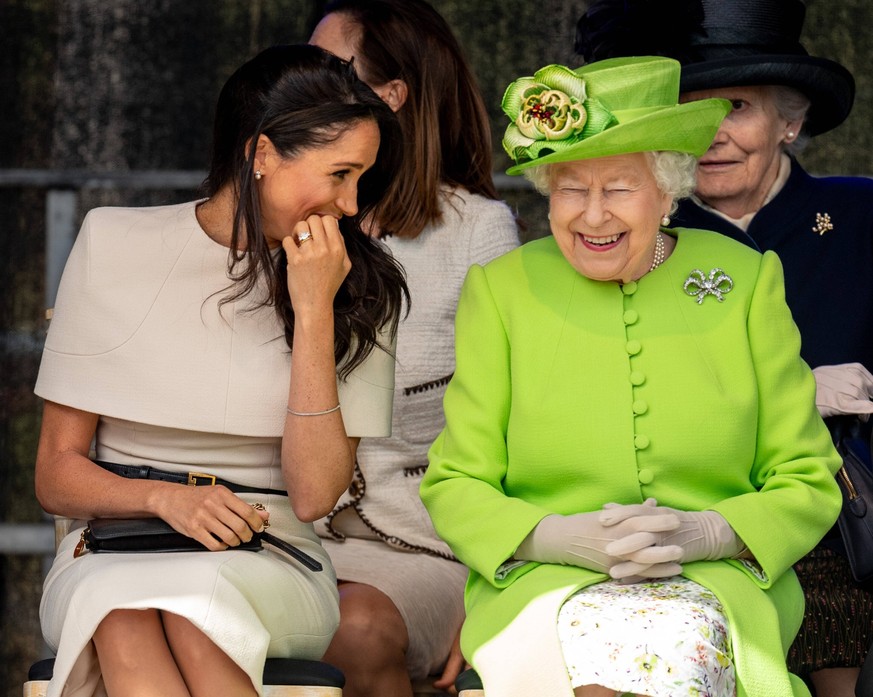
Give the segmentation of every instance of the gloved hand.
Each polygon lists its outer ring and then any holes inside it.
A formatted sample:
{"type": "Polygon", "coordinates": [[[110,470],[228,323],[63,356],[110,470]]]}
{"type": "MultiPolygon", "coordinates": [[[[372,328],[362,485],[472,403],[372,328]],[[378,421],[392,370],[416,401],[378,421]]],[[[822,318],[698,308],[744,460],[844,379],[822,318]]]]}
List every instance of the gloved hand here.
{"type": "Polygon", "coordinates": [[[873,375],[859,362],[817,367],[812,371],[816,381],[816,406],[822,417],[846,414],[864,414],[865,421],[873,411],[873,375]]]}
{"type": "MultiPolygon", "coordinates": [[[[623,542],[622,549],[634,552],[647,548],[655,550],[644,564],[640,564],[635,575],[655,578],[675,575],[682,569],[677,562],[682,549],[675,547],[653,547],[666,531],[676,531],[680,524],[678,516],[665,512],[653,515],[637,516],[605,526],[599,520],[602,512],[596,511],[565,516],[556,514],[545,517],[519,546],[514,557],[522,560],[573,565],[604,573],[622,560],[606,552],[608,544],[619,540],[623,542]]],[[[655,510],[656,503],[653,498],[638,507],[650,511],[655,510]]]]}
{"type": "Polygon", "coordinates": [[[713,560],[734,557],[746,547],[722,515],[714,511],[683,511],[661,506],[606,504],[599,515],[600,523],[608,529],[652,516],[659,517],[666,514],[675,515],[679,521],[678,528],[664,532],[654,546],[641,550],[632,539],[619,539],[606,546],[606,553],[623,560],[609,569],[613,577],[620,578],[635,574],[636,567],[660,558],[659,548],[681,548],[681,553],[677,560],[681,563],[702,560],[713,560]]]}

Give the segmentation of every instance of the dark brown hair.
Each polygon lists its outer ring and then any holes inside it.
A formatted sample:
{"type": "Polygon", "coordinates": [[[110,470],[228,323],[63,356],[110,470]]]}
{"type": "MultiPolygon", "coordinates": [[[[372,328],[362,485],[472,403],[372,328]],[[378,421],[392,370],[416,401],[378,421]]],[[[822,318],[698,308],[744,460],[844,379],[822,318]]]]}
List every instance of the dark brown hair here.
{"type": "Polygon", "coordinates": [[[302,151],[327,145],[361,122],[372,121],[379,127],[380,145],[375,164],[361,177],[358,187],[358,215],[340,219],[340,228],[352,266],[334,300],[335,330],[335,357],[344,378],[376,347],[380,328],[396,329],[404,297],[409,300],[402,270],[381,245],[362,232],[360,222],[372,211],[390,185],[400,159],[401,138],[399,124],[388,106],[359,78],[350,64],[313,45],[284,45],[266,49],[237,70],[224,85],[217,103],[210,170],[204,183],[205,195],[212,197],[225,186],[232,186],[238,197],[232,231],[230,272],[235,284],[221,303],[233,301],[266,286],[266,297],[257,306],[273,305],[284,325],[286,344],[292,346],[294,318],[287,285],[285,252],[271,253],[262,230],[258,194],[252,175],[257,140],[261,134],[267,136],[283,158],[292,158],[302,151]]]}
{"type": "Polygon", "coordinates": [[[425,0],[335,0],[327,4],[325,14],[338,13],[350,18],[356,25],[356,34],[348,38],[357,46],[355,63],[362,80],[377,87],[396,79],[404,80],[408,89],[407,100],[397,113],[404,136],[405,146],[400,171],[385,198],[376,208],[375,216],[382,233],[411,238],[418,236],[427,224],[440,221],[440,184],[460,186],[491,199],[498,199],[492,178],[491,135],[487,111],[476,81],[458,43],[446,21],[425,0]]]}

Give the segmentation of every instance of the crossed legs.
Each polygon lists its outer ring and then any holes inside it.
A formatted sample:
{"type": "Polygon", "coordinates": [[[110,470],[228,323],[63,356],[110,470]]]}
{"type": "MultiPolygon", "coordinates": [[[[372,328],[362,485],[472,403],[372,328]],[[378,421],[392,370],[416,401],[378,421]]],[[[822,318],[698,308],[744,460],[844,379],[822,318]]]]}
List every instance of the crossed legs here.
{"type": "Polygon", "coordinates": [[[93,637],[107,691],[110,696],[137,697],[213,697],[218,694],[232,697],[254,697],[256,692],[249,678],[241,668],[203,633],[190,622],[180,616],[155,610],[113,610],[99,625],[93,637]]]}

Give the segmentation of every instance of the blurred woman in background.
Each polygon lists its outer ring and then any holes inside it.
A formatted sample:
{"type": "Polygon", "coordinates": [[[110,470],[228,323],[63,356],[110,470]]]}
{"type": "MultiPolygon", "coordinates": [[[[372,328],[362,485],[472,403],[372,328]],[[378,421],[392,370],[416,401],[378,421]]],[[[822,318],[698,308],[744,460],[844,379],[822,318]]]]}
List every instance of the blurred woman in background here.
{"type": "Polygon", "coordinates": [[[368,220],[370,235],[383,241],[406,271],[412,303],[398,330],[396,383],[392,437],[363,440],[359,448],[354,482],[332,513],[316,525],[340,578],[341,626],[325,657],[347,673],[346,696],[406,697],[412,694],[411,681],[443,671],[438,687],[449,688],[463,664],[458,650],[452,651],[463,617],[463,588],[467,572],[435,533],[417,492],[427,463],[427,449],[444,425],[442,400],[446,385],[454,371],[454,315],[461,286],[470,264],[482,264],[518,245],[518,233],[512,213],[498,198],[492,180],[491,138],[487,112],[470,67],[447,22],[424,0],[340,0],[330,3],[310,41],[351,61],[361,76],[398,115],[405,143],[401,168],[388,194],[368,220]]]}

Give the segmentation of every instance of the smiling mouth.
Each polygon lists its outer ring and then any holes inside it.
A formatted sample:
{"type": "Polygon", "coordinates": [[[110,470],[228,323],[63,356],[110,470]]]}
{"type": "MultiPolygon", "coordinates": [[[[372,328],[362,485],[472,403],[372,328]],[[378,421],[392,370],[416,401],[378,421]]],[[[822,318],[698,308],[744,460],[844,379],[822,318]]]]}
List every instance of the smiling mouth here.
{"type": "Polygon", "coordinates": [[[699,167],[707,168],[720,167],[724,167],[736,164],[738,163],[735,161],[701,161],[698,163],[699,167]]]}
{"type": "Polygon", "coordinates": [[[616,246],[626,233],[622,232],[613,235],[596,237],[584,235],[577,232],[579,238],[586,248],[598,251],[611,249],[616,246]]]}

